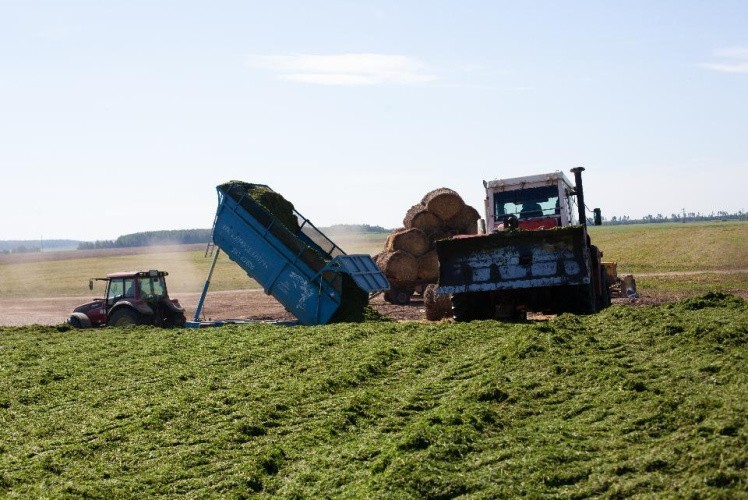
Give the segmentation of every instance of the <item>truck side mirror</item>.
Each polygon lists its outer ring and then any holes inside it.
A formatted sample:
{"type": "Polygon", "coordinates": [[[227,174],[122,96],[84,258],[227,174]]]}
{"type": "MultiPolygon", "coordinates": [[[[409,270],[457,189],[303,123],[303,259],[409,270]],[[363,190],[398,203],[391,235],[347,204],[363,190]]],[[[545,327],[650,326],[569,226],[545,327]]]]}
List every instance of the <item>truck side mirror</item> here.
{"type": "Polygon", "coordinates": [[[595,208],[594,210],[593,208],[594,220],[594,225],[597,226],[603,225],[602,224],[601,208],[595,208]]]}

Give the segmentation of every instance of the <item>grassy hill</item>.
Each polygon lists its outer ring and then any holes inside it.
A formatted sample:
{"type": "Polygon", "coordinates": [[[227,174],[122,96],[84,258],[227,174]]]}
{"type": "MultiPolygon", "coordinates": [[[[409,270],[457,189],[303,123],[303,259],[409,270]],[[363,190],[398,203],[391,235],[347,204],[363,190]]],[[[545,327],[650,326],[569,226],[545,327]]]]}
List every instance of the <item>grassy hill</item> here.
{"type": "Polygon", "coordinates": [[[371,323],[292,328],[268,325],[232,326],[214,330],[159,330],[147,328],[70,331],[63,327],[2,328],[0,337],[0,495],[23,497],[176,495],[238,497],[256,493],[294,497],[450,497],[466,494],[482,497],[543,496],[612,496],[745,497],[748,493],[748,422],[748,304],[735,297],[712,294],[669,305],[635,308],[615,306],[596,316],[563,315],[550,321],[507,325],[493,321],[469,323],[371,323]]]}

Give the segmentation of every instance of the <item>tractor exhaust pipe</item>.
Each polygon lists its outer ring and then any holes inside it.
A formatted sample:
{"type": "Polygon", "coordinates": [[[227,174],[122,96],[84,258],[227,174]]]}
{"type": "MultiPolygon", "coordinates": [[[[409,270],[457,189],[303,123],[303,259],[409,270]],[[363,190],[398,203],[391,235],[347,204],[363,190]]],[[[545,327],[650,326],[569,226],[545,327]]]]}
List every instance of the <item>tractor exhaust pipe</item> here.
{"type": "Polygon", "coordinates": [[[586,227],[587,223],[586,213],[585,209],[583,188],[582,179],[582,172],[586,169],[583,167],[576,167],[569,170],[574,174],[575,182],[575,190],[577,198],[578,211],[579,221],[580,224],[586,227]]]}

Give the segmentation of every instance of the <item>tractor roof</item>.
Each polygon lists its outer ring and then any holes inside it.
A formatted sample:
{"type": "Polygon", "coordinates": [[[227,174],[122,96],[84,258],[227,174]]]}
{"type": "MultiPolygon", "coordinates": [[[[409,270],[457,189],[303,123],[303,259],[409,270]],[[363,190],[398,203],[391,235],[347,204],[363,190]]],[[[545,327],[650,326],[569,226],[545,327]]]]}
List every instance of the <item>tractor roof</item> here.
{"type": "Polygon", "coordinates": [[[107,279],[127,278],[142,277],[154,277],[158,276],[162,277],[168,275],[168,272],[155,270],[149,270],[147,271],[128,271],[112,273],[107,275],[107,279]]]}
{"type": "Polygon", "coordinates": [[[566,177],[563,172],[556,171],[550,173],[512,178],[500,179],[489,181],[484,181],[484,186],[488,188],[513,189],[515,186],[530,185],[556,184],[561,179],[569,189],[574,189],[574,185],[566,177]]]}

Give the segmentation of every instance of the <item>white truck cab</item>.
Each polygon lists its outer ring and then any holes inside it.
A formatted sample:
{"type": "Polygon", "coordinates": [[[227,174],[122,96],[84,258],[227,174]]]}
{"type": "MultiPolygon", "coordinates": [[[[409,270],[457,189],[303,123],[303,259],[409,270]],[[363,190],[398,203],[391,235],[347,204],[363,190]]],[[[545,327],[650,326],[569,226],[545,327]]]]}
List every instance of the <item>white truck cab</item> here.
{"type": "Polygon", "coordinates": [[[575,188],[562,172],[558,171],[552,173],[488,181],[483,181],[486,192],[485,204],[486,230],[488,234],[509,228],[530,229],[549,229],[577,224],[576,215],[578,211],[576,203],[575,188]]]}

